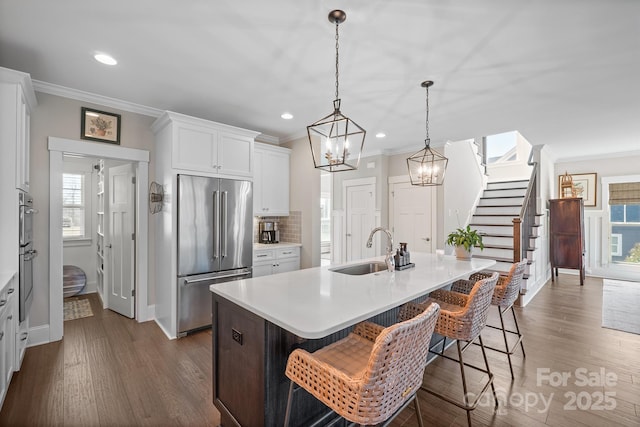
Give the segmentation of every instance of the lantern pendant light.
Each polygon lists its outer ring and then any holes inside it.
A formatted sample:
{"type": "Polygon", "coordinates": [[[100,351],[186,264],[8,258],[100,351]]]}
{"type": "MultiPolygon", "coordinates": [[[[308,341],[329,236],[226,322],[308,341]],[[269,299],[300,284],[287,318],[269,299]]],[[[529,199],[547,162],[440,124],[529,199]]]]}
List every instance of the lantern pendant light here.
{"type": "Polygon", "coordinates": [[[412,185],[421,186],[434,186],[443,184],[448,159],[440,154],[436,151],[430,148],[429,125],[429,88],[435,83],[432,81],[424,81],[420,85],[426,89],[426,129],[425,148],[415,153],[407,159],[407,164],[412,185]]]}
{"type": "Polygon", "coordinates": [[[307,127],[308,137],[315,167],[330,172],[335,172],[358,169],[361,153],[363,148],[366,131],[352,120],[342,114],[340,109],[339,86],[339,25],[346,20],[346,12],[339,10],[330,11],[328,18],[330,22],[335,24],[336,55],[335,66],[335,98],[333,102],[333,112],[307,127]]]}

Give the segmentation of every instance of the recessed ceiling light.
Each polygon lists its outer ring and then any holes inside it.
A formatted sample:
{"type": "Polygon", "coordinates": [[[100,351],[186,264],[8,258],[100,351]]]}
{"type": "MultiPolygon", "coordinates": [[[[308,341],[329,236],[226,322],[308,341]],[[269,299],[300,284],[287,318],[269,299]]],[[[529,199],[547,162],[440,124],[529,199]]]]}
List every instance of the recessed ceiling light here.
{"type": "Polygon", "coordinates": [[[386,137],[386,134],[382,132],[378,132],[375,136],[377,137],[375,138],[382,138],[386,137]]]}
{"type": "Polygon", "coordinates": [[[282,114],[281,117],[282,118],[286,120],[289,120],[293,118],[293,115],[290,113],[286,112],[282,114]]]}
{"type": "Polygon", "coordinates": [[[118,63],[117,62],[114,58],[107,54],[102,53],[94,54],[94,58],[99,62],[108,65],[115,65],[118,63]]]}

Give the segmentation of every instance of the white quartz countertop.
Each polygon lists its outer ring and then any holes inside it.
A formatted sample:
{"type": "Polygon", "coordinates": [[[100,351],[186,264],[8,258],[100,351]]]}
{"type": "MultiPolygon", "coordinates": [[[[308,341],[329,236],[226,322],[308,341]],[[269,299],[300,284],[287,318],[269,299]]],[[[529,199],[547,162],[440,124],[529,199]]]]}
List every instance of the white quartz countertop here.
{"type": "MultiPolygon", "coordinates": [[[[452,255],[438,259],[435,254],[423,254],[412,252],[411,260],[417,266],[406,270],[391,272],[387,271],[357,276],[330,271],[338,266],[312,268],[212,285],[211,291],[302,338],[315,339],[326,336],[440,288],[457,279],[468,278],[469,274],[488,268],[495,264],[494,260],[476,259],[469,261],[458,261],[452,255]]],[[[348,264],[357,264],[372,260],[383,261],[383,256],[367,260],[361,260],[348,264]]]]}
{"type": "Polygon", "coordinates": [[[295,247],[302,247],[301,243],[300,243],[278,242],[280,243],[263,244],[265,243],[254,243],[253,248],[255,249],[253,250],[275,249],[283,249],[295,247]]]}

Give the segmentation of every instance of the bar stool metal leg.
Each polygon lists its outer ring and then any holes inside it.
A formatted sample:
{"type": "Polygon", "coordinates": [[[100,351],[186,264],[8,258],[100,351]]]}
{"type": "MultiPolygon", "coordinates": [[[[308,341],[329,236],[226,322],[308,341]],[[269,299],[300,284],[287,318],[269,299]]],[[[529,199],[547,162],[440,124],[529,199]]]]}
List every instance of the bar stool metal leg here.
{"type": "Polygon", "coordinates": [[[286,410],[285,414],[284,427],[288,427],[289,423],[290,413],[293,395],[294,383],[293,381],[290,381],[290,384],[288,396],[286,410]]]}
{"type": "Polygon", "coordinates": [[[506,331],[504,322],[502,309],[498,306],[498,309],[503,338],[507,356],[512,380],[515,379],[512,363],[511,356],[512,352],[509,349],[509,345],[507,337],[507,333],[506,331]]]}
{"type": "Polygon", "coordinates": [[[521,349],[523,354],[523,358],[526,357],[525,351],[523,343],[522,335],[519,328],[518,324],[514,307],[511,304],[511,309],[513,317],[517,335],[518,335],[520,342],[521,349]]]}

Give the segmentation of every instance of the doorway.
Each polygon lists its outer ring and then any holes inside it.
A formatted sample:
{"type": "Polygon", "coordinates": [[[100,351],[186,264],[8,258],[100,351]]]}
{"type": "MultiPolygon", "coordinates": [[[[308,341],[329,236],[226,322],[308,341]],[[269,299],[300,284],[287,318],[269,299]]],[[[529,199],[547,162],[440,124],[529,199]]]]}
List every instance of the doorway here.
{"type": "Polygon", "coordinates": [[[344,253],[346,262],[372,257],[378,255],[379,242],[379,235],[374,240],[374,245],[371,249],[366,247],[366,242],[372,229],[376,227],[378,222],[375,209],[376,203],[376,186],[375,177],[350,180],[343,181],[343,205],[345,208],[345,249],[344,253]]]}
{"type": "Polygon", "coordinates": [[[135,270],[136,293],[135,306],[135,318],[138,322],[149,320],[147,305],[148,285],[148,216],[144,214],[149,210],[147,200],[149,151],[134,149],[107,144],[103,144],[59,138],[49,137],[48,144],[50,163],[50,176],[49,201],[50,205],[49,266],[50,291],[49,298],[49,342],[61,340],[63,335],[63,290],[62,281],[63,259],[61,249],[63,245],[62,234],[62,199],[60,195],[62,190],[63,158],[64,154],[118,160],[131,163],[137,178],[135,184],[135,236],[137,243],[133,251],[136,265],[145,267],[135,270]]]}
{"type": "Polygon", "coordinates": [[[436,191],[434,187],[428,186],[412,186],[408,177],[389,177],[389,223],[395,244],[402,242],[406,243],[409,251],[432,253],[435,247],[436,227],[436,191]]]}

